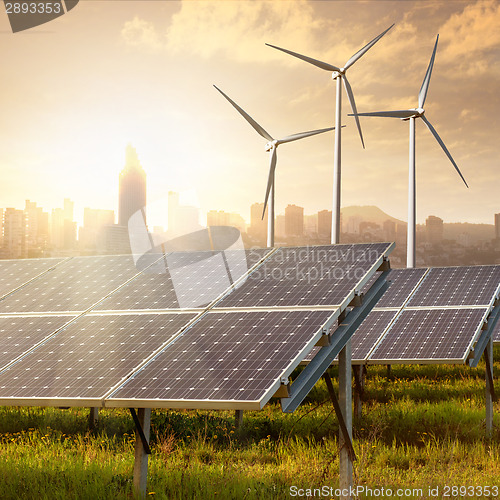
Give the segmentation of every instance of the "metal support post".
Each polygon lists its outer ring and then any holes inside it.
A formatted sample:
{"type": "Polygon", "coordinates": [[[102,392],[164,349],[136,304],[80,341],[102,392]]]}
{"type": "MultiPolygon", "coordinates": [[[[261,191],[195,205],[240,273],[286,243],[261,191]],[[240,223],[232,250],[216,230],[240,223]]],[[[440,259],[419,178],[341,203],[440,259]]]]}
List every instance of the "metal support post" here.
{"type": "Polygon", "coordinates": [[[92,430],[96,428],[99,416],[99,408],[97,407],[92,407],[90,408],[89,417],[89,428],[92,430]]]}
{"type": "Polygon", "coordinates": [[[360,419],[362,415],[362,403],[364,394],[365,384],[365,379],[366,369],[365,365],[357,365],[352,367],[354,375],[355,386],[354,391],[354,413],[356,418],[360,419]]]}
{"type": "Polygon", "coordinates": [[[236,429],[242,428],[241,427],[243,423],[243,418],[244,410],[235,410],[235,425],[236,429]]]}
{"type": "Polygon", "coordinates": [[[491,336],[484,352],[486,368],[486,391],[485,396],[486,418],[486,434],[487,438],[491,438],[493,429],[493,402],[495,399],[495,395],[493,383],[493,339],[491,336]]]}
{"type": "MultiPolygon", "coordinates": [[[[341,413],[343,416],[349,439],[347,439],[341,431],[339,434],[339,484],[341,491],[345,490],[349,491],[353,485],[353,458],[349,450],[349,441],[352,449],[352,384],[351,361],[351,340],[349,340],[339,354],[339,404],[341,413]]],[[[339,497],[343,500],[350,500],[351,495],[339,497]]]]}
{"type": "Polygon", "coordinates": [[[138,498],[145,498],[147,486],[148,462],[148,456],[151,452],[149,446],[151,412],[151,408],[139,408],[137,414],[133,408],[129,408],[131,413],[136,427],[135,456],[133,480],[134,492],[138,498]]]}

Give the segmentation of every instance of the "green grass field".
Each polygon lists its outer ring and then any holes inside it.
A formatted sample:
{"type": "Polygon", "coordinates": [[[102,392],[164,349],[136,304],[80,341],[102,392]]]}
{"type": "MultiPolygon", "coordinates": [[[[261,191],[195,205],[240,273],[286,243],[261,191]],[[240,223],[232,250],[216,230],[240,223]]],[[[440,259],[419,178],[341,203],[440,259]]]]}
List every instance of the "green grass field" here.
{"type": "MultiPolygon", "coordinates": [[[[479,487],[500,487],[500,403],[495,403],[494,429],[491,441],[485,438],[484,363],[476,369],[460,366],[394,366],[388,379],[386,367],[369,367],[362,418],[354,421],[354,445],[357,456],[354,469],[355,485],[392,490],[392,495],[377,498],[499,498],[493,494],[480,495],[479,487]],[[448,497],[444,496],[446,486],[462,487],[462,492],[450,488],[448,497]],[[397,488],[407,489],[406,494],[396,495],[397,488]]],[[[324,382],[320,381],[297,411],[289,415],[281,413],[279,403],[273,401],[260,412],[246,412],[242,429],[234,429],[234,412],[189,410],[181,411],[159,410],[152,414],[152,454],[149,460],[148,498],[169,499],[264,499],[307,498],[307,496],[290,496],[290,492],[305,493],[289,488],[338,488],[337,422],[324,382]]],[[[101,410],[98,427],[92,433],[88,427],[88,409],[18,408],[1,407],[0,412],[0,499],[110,499],[133,498],[132,478],[134,458],[134,426],[128,410],[101,410]]],[[[496,382],[500,374],[500,349],[496,348],[494,373],[496,382]]],[[[310,498],[336,498],[331,496],[321,496],[309,490],[310,498]]],[[[496,393],[500,393],[500,384],[495,382],[496,393]]],[[[375,498],[374,493],[359,498],[375,498]]],[[[331,369],[335,384],[336,371],[331,369]]]]}

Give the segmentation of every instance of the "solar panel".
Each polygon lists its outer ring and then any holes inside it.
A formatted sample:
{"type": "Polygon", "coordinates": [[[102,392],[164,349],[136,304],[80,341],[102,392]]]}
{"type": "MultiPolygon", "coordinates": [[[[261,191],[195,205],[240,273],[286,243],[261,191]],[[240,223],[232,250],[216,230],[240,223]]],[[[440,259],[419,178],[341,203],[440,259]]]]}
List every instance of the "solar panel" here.
{"type": "Polygon", "coordinates": [[[229,250],[225,252],[177,252],[166,254],[163,268],[161,273],[146,272],[139,275],[100,304],[96,309],[101,310],[173,309],[182,308],[203,308],[226,291],[230,286],[245,275],[249,269],[268,254],[270,249],[255,249],[247,251],[239,250],[229,250]]]}
{"type": "Polygon", "coordinates": [[[321,334],[322,328],[332,314],[332,311],[263,311],[239,312],[210,312],[192,326],[165,350],[114,393],[109,400],[153,400],[157,406],[175,406],[175,402],[182,401],[185,407],[197,407],[210,400],[213,408],[217,401],[234,402],[254,402],[259,408],[263,399],[271,397],[277,380],[300,362],[300,355],[309,349],[315,342],[314,338],[321,334]]]}
{"type": "Polygon", "coordinates": [[[0,313],[56,312],[65,311],[83,311],[139,272],[135,266],[131,255],[116,256],[76,257],[66,261],[37,279],[0,301],[0,313]]]}
{"type": "Polygon", "coordinates": [[[435,268],[431,269],[420,286],[410,300],[407,306],[430,306],[434,307],[447,306],[474,306],[489,305],[492,298],[499,293],[500,281],[500,266],[473,266],[469,267],[455,267],[435,268]]]}
{"type": "Polygon", "coordinates": [[[64,260],[60,258],[49,258],[45,259],[35,259],[13,260],[0,260],[0,298],[11,292],[20,286],[26,283],[42,273],[52,268],[64,260]]]}
{"type": "Polygon", "coordinates": [[[107,392],[154,352],[168,342],[197,315],[187,313],[120,315],[97,315],[89,314],[80,318],[0,373],[0,401],[6,404],[10,400],[48,399],[52,398],[69,399],[91,399],[102,398],[107,392]]]}
{"type": "Polygon", "coordinates": [[[217,304],[217,308],[282,307],[305,306],[339,306],[351,292],[362,287],[368,277],[368,272],[378,265],[383,256],[390,251],[392,244],[381,243],[377,244],[342,245],[310,247],[298,247],[280,248],[249,276],[244,284],[217,304]]]}
{"type": "Polygon", "coordinates": [[[31,317],[15,316],[13,317],[0,317],[0,370],[13,360],[33,347],[49,335],[60,328],[75,316],[53,316],[49,317],[45,316],[31,317]]]}
{"type": "Polygon", "coordinates": [[[404,310],[389,329],[370,357],[370,362],[382,363],[431,362],[464,362],[488,311],[488,308],[461,309],[404,310]]]}
{"type": "Polygon", "coordinates": [[[377,308],[382,307],[401,307],[408,299],[427,271],[424,267],[419,269],[392,269],[387,279],[390,282],[389,287],[376,305],[377,308]]]}

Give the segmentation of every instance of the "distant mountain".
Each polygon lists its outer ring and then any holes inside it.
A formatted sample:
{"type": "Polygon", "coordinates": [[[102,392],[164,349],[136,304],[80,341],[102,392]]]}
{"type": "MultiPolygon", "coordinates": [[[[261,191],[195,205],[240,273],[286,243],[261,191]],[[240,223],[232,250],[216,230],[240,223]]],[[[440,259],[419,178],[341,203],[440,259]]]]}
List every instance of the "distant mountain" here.
{"type": "Polygon", "coordinates": [[[350,206],[341,208],[341,213],[345,224],[348,221],[350,217],[360,217],[360,219],[364,221],[373,222],[377,224],[382,225],[385,221],[390,220],[396,223],[403,224],[407,223],[389,215],[376,206],[350,206]]]}

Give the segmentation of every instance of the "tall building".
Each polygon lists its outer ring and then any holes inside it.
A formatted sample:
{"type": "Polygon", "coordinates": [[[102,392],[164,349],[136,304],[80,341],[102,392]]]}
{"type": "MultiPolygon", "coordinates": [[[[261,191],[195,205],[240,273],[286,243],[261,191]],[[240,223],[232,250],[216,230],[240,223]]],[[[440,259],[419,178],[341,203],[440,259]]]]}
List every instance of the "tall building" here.
{"type": "Polygon", "coordinates": [[[42,256],[48,245],[50,237],[49,236],[49,214],[43,211],[42,207],[37,207],[37,203],[26,199],[25,206],[26,242],[27,253],[29,257],[37,257],[42,256]]]}
{"type": "Polygon", "coordinates": [[[129,218],[136,212],[146,206],[146,174],[139,162],[135,148],[128,144],[126,148],[126,158],[125,165],[119,176],[119,200],[118,225],[128,227],[129,218]]]}
{"type": "Polygon", "coordinates": [[[26,229],[25,212],[22,210],[17,210],[13,208],[6,208],[4,214],[3,226],[4,242],[4,255],[8,258],[16,259],[27,257],[26,237],[26,229]]]}
{"type": "Polygon", "coordinates": [[[207,226],[228,226],[235,227],[241,231],[239,232],[245,232],[246,228],[246,224],[242,216],[236,213],[232,213],[221,211],[212,210],[207,213],[207,226]]]}
{"type": "Polygon", "coordinates": [[[64,208],[58,208],[52,209],[50,229],[50,235],[51,245],[56,249],[72,250],[76,248],[77,234],[77,223],[72,220],[73,214],[73,202],[68,199],[64,199],[64,208]]]}
{"type": "Polygon", "coordinates": [[[314,237],[317,235],[318,231],[318,218],[317,214],[313,214],[311,215],[304,215],[304,232],[309,236],[314,237]]]}
{"type": "Polygon", "coordinates": [[[113,210],[93,209],[86,207],[84,210],[84,223],[79,232],[79,246],[81,249],[92,250],[96,250],[99,235],[104,229],[105,227],[114,225],[115,219],[115,215],[113,210]]]}
{"type": "Polygon", "coordinates": [[[428,242],[434,244],[442,242],[443,238],[443,220],[438,217],[430,215],[426,220],[426,233],[428,242]]]}
{"type": "Polygon", "coordinates": [[[500,240],[500,213],[496,214],[495,213],[494,219],[495,217],[495,238],[498,240],[500,240]]]}
{"type": "Polygon", "coordinates": [[[388,241],[395,241],[396,239],[396,230],[397,226],[395,222],[391,220],[387,219],[383,224],[383,227],[384,239],[388,241]]]}
{"type": "Polygon", "coordinates": [[[318,212],[318,236],[322,239],[332,240],[331,239],[332,214],[332,211],[327,210],[323,210],[318,212]]]}
{"type": "Polygon", "coordinates": [[[248,230],[249,236],[262,244],[265,244],[267,237],[268,215],[267,207],[264,215],[264,219],[262,219],[262,214],[264,207],[264,203],[253,203],[250,208],[250,226],[248,230]]]}
{"type": "Polygon", "coordinates": [[[298,237],[303,236],[304,232],[304,208],[294,205],[288,205],[285,209],[285,231],[287,237],[298,237]]]}

